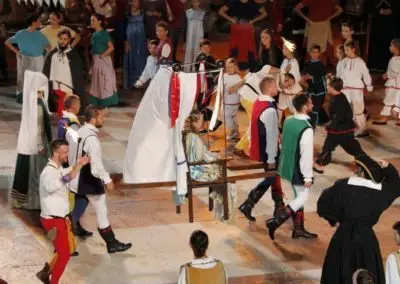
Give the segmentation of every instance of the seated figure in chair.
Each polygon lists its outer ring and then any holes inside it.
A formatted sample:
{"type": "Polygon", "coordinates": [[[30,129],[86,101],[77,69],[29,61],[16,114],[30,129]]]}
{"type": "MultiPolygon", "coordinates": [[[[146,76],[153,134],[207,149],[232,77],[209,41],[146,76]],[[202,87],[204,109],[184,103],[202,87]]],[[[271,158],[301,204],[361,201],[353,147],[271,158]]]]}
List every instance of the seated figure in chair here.
{"type": "MultiPolygon", "coordinates": [[[[221,177],[221,169],[219,165],[211,163],[213,161],[219,159],[219,155],[208,150],[207,146],[199,136],[198,133],[203,127],[203,114],[198,111],[192,111],[185,123],[184,132],[185,150],[188,163],[205,162],[210,162],[211,164],[195,165],[190,166],[191,179],[198,181],[213,181],[221,177]]],[[[210,197],[215,200],[215,218],[222,221],[224,216],[223,211],[223,198],[222,193],[218,192],[218,190],[214,190],[210,197]]],[[[229,213],[230,219],[234,219],[235,206],[237,197],[236,190],[234,184],[227,184],[228,192],[228,197],[229,213]]]]}

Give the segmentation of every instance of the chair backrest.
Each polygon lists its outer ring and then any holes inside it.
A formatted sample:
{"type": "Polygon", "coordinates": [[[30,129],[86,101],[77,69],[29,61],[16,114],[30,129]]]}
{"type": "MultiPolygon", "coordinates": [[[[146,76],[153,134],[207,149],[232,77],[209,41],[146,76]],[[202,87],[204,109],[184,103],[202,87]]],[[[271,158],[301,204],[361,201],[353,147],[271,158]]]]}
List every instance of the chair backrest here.
{"type": "Polygon", "coordinates": [[[189,284],[202,284],[206,283],[211,284],[226,284],[226,274],[222,263],[218,260],[216,260],[216,264],[214,267],[207,269],[202,269],[193,267],[189,264],[186,265],[186,282],[189,284]]]}

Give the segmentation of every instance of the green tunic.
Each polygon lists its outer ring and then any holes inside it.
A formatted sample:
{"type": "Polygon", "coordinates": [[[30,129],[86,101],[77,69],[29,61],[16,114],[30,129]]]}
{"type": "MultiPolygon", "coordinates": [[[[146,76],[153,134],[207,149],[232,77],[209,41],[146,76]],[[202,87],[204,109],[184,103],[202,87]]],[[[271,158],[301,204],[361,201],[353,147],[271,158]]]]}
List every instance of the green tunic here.
{"type": "Polygon", "coordinates": [[[282,144],[279,167],[278,171],[280,176],[293,184],[304,183],[301,179],[301,173],[299,167],[300,151],[299,146],[300,140],[304,131],[311,127],[307,120],[297,119],[294,116],[289,118],[285,121],[283,129],[282,144]]]}

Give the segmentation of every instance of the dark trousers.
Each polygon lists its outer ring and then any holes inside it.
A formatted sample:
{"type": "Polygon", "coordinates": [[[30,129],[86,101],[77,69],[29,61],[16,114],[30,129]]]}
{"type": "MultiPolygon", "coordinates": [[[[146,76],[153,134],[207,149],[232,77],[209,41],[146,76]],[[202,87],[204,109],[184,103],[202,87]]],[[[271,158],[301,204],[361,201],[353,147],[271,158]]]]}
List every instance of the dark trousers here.
{"type": "Polygon", "coordinates": [[[331,162],[332,158],[332,152],[337,148],[335,147],[340,146],[350,155],[356,157],[361,155],[365,155],[365,153],[361,147],[360,143],[358,141],[354,136],[354,131],[349,133],[341,134],[328,134],[323,146],[322,151],[319,156],[317,160],[317,164],[321,166],[326,166],[331,162]]]}
{"type": "Polygon", "coordinates": [[[73,224],[75,226],[76,224],[83,215],[85,212],[89,202],[87,196],[79,194],[75,194],[75,205],[71,215],[73,224]]]}
{"type": "Polygon", "coordinates": [[[324,124],[329,121],[329,117],[325,110],[323,106],[325,102],[325,95],[313,96],[312,94],[311,98],[313,103],[313,112],[316,116],[316,124],[320,125],[324,124]]]}
{"type": "Polygon", "coordinates": [[[124,20],[115,20],[114,23],[114,27],[115,31],[113,33],[113,37],[115,42],[114,57],[114,64],[115,68],[123,67],[122,66],[123,59],[124,53],[124,32],[125,34],[124,25],[124,20]]]}
{"type": "Polygon", "coordinates": [[[172,42],[172,59],[175,63],[177,61],[176,56],[178,48],[179,43],[184,31],[183,27],[178,27],[180,28],[170,29],[171,40],[172,42]]]}

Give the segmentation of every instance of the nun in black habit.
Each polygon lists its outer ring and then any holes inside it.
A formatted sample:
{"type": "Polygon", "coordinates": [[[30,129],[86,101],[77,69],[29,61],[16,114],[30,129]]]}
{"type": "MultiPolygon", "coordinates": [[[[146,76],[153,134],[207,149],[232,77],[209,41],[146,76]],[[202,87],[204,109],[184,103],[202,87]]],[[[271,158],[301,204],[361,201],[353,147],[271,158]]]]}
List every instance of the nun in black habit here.
{"type": "Polygon", "coordinates": [[[338,224],[337,229],[330,242],[325,259],[322,271],[321,284],[352,284],[352,275],[358,269],[363,268],[373,273],[375,284],[385,284],[385,276],[379,244],[372,227],[378,222],[381,215],[400,194],[399,186],[400,180],[398,173],[392,164],[385,161],[376,161],[367,156],[361,156],[356,159],[356,176],[339,180],[331,187],[323,191],[318,201],[317,208],[318,215],[328,221],[331,226],[338,224]]]}

